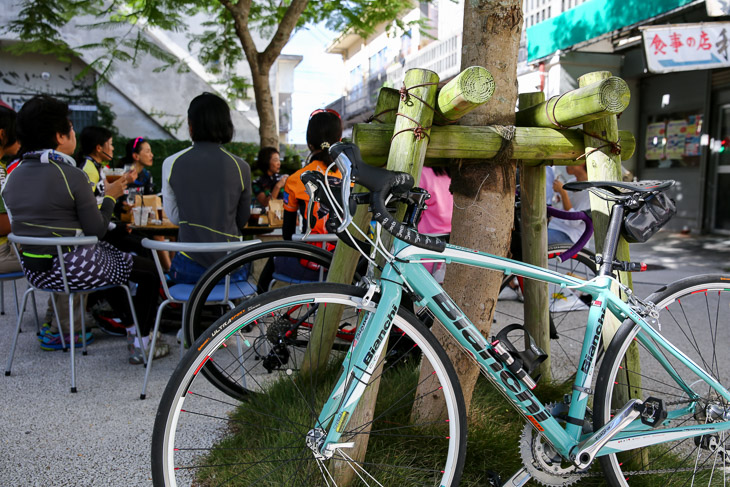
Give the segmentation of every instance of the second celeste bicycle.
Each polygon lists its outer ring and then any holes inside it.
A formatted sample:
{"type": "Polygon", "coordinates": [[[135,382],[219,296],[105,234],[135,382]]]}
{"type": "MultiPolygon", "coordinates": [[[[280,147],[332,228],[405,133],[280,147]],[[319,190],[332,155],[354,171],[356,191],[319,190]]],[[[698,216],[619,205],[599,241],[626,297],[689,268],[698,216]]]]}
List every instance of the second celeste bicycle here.
{"type": "MultiPolygon", "coordinates": [[[[154,485],[329,486],[333,485],[428,486],[486,485],[484,473],[463,472],[467,446],[467,413],[455,370],[433,332],[398,304],[404,291],[438,318],[440,331],[452,337],[473,359],[485,377],[503,394],[525,423],[518,448],[523,467],[500,485],[523,486],[531,479],[542,485],[570,485],[588,476],[602,476],[610,486],[725,486],[730,475],[730,452],[726,451],[730,414],[727,353],[722,352],[730,337],[727,317],[730,277],[717,274],[683,279],[642,300],[620,285],[624,299],[613,292],[613,269],[629,264],[615,261],[615,252],[625,214],[637,211],[670,186],[672,182],[634,183],[606,182],[572,183],[572,189],[588,189],[614,201],[598,276],[588,281],[422,236],[387,212],[385,202],[391,196],[411,203],[416,215],[422,206],[410,176],[364,165],[355,146],[337,143],[331,150],[345,182],[354,181],[371,190],[368,195],[350,194],[350,184],[343,184],[340,190],[340,233],[350,224],[350,202],[368,202],[381,228],[396,236],[392,248],[384,248],[379,233],[370,250],[349,235],[349,241],[371,259],[375,250],[386,258],[380,277],[355,286],[322,283],[288,287],[259,295],[223,316],[196,340],[175,371],[162,397],[153,431],[152,468],[154,485]],[[488,342],[420,263],[426,261],[445,261],[509,273],[573,289],[592,297],[577,371],[570,391],[560,403],[545,403],[533,392],[538,353],[515,349],[508,340],[488,342]],[[355,337],[347,347],[325,344],[320,368],[306,375],[301,368],[305,352],[270,374],[256,367],[262,356],[249,339],[264,329],[287,329],[280,340],[297,341],[299,330],[320,334],[328,320],[356,327],[355,337]],[[620,321],[596,373],[597,348],[610,314],[620,321]],[[209,382],[202,372],[210,368],[240,386],[235,394],[227,395],[209,382]]],[[[310,350],[310,359],[321,351],[310,350]]]]}

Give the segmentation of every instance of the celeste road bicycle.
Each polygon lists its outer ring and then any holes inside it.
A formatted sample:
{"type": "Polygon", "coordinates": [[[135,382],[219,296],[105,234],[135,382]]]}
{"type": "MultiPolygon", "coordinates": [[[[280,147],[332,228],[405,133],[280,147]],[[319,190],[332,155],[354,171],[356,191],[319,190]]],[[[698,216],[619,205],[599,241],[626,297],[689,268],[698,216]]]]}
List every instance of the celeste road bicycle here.
{"type": "Polygon", "coordinates": [[[730,472],[730,452],[726,451],[730,394],[727,389],[728,354],[721,352],[730,340],[727,318],[730,277],[718,275],[694,276],[664,287],[643,301],[613,277],[614,270],[633,270],[636,264],[614,260],[624,215],[636,211],[667,188],[672,182],[582,182],[564,186],[574,190],[587,189],[614,202],[597,276],[587,280],[457,246],[415,232],[412,223],[426,200],[408,175],[365,165],[352,144],[337,144],[330,149],[345,182],[357,182],[371,191],[367,194],[350,194],[350,183],[334,190],[324,178],[312,176],[311,183],[326,192],[340,217],[329,223],[369,260],[377,253],[385,258],[379,278],[363,279],[359,286],[320,283],[286,287],[261,294],[223,316],[197,339],[174,372],[160,402],[153,433],[152,472],[155,485],[332,485],[431,486],[488,485],[486,472],[464,471],[467,446],[467,414],[460,385],[451,362],[432,331],[454,338],[525,421],[518,448],[523,467],[506,481],[492,479],[492,485],[523,486],[531,479],[542,485],[569,485],[592,476],[613,486],[654,486],[726,485],[730,472]],[[421,264],[434,261],[450,263],[449,273],[459,270],[452,264],[463,264],[552,283],[592,297],[574,382],[562,401],[545,403],[536,396],[534,372],[542,356],[539,349],[518,350],[505,336],[489,343],[421,264]],[[324,336],[322,322],[356,329],[354,339],[344,342],[336,336],[320,350],[277,352],[278,367],[268,371],[259,366],[261,360],[302,333],[324,336]],[[383,244],[378,230],[370,247],[347,231],[355,204],[368,202],[379,227],[396,236],[391,248],[383,244]],[[401,293],[408,293],[417,305],[426,307],[440,322],[429,329],[409,311],[399,307],[401,293]],[[395,220],[384,206],[390,197],[411,203],[405,220],[395,220]],[[211,370],[239,387],[220,390],[201,371],[211,370]],[[596,374],[597,349],[602,338],[608,345],[596,374]],[[316,371],[302,367],[303,361],[320,357],[316,371]]]}

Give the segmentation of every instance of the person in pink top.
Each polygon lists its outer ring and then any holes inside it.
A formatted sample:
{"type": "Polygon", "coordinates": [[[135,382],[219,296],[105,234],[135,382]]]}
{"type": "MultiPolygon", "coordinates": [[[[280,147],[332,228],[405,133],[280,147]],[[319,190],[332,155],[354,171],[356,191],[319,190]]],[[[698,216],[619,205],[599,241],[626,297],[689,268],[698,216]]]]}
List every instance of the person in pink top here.
{"type": "MultiPolygon", "coordinates": [[[[453,204],[453,195],[449,190],[451,179],[446,168],[436,168],[424,167],[422,171],[419,186],[429,192],[432,197],[426,201],[428,208],[424,211],[418,226],[418,231],[424,234],[448,237],[451,231],[451,227],[453,204]]],[[[424,265],[434,276],[438,282],[443,282],[445,270],[445,263],[429,263],[424,265]]]]}

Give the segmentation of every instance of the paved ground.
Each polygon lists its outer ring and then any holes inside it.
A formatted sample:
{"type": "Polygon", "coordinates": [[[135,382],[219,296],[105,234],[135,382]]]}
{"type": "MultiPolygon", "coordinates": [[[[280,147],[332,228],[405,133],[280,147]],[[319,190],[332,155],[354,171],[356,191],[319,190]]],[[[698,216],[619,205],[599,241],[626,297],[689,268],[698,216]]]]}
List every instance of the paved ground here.
{"type": "MultiPolygon", "coordinates": [[[[149,470],[150,441],[156,408],[164,386],[177,362],[177,347],[171,356],[154,362],[146,401],[138,400],[144,371],[141,366],[128,365],[124,338],[109,338],[96,332],[96,340],[89,348],[89,356],[77,356],[77,394],[69,394],[69,355],[61,352],[43,352],[39,349],[31,314],[26,314],[11,377],[0,377],[0,422],[3,426],[0,441],[3,453],[0,463],[0,486],[151,486],[149,470]]],[[[730,272],[730,237],[687,237],[659,234],[651,243],[632,246],[633,259],[663,265],[665,269],[636,276],[638,294],[645,295],[660,284],[698,273],[730,272]]],[[[6,286],[5,297],[9,312],[0,318],[0,359],[6,360],[15,319],[12,303],[12,286],[6,286]]],[[[174,337],[168,335],[167,340],[174,344],[174,337]]]]}

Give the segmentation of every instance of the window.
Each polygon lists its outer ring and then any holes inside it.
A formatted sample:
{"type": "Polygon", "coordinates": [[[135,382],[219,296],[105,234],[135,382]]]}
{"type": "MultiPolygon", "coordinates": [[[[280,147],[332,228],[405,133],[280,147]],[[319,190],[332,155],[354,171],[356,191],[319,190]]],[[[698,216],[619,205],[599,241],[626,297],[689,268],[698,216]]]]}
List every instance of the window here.
{"type": "Polygon", "coordinates": [[[387,48],[383,48],[377,53],[373,55],[369,58],[369,72],[370,76],[378,73],[384,70],[386,66],[387,62],[387,48]]]}
{"type": "Polygon", "coordinates": [[[404,57],[411,53],[411,42],[412,30],[407,31],[409,32],[404,33],[401,37],[401,53],[404,57]]]}
{"type": "Polygon", "coordinates": [[[97,107],[93,105],[69,104],[69,117],[73,125],[75,131],[79,133],[87,126],[98,124],[98,116],[97,107]]]}
{"type": "Polygon", "coordinates": [[[700,163],[701,147],[700,141],[703,129],[703,115],[700,110],[682,112],[676,112],[668,114],[652,115],[648,116],[648,123],[645,129],[644,152],[646,168],[688,167],[699,167],[700,163]]]}
{"type": "Polygon", "coordinates": [[[357,99],[361,96],[363,81],[362,74],[362,66],[360,65],[350,71],[350,80],[349,78],[350,89],[349,98],[353,99],[357,99]]]}

